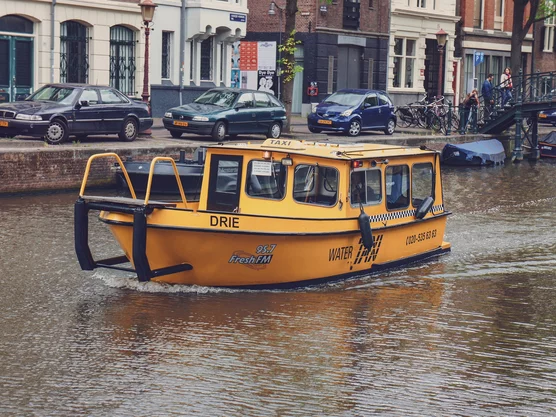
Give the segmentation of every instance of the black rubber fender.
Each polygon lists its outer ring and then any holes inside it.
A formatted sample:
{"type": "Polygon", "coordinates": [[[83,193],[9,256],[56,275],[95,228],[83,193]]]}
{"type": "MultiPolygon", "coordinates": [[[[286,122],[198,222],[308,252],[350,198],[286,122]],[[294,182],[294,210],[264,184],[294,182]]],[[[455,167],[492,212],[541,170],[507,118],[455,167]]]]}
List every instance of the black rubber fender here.
{"type": "Polygon", "coordinates": [[[367,250],[371,250],[373,243],[373,239],[372,232],[370,224],[370,217],[365,212],[361,212],[358,218],[359,226],[361,234],[362,242],[364,246],[367,250]]]}

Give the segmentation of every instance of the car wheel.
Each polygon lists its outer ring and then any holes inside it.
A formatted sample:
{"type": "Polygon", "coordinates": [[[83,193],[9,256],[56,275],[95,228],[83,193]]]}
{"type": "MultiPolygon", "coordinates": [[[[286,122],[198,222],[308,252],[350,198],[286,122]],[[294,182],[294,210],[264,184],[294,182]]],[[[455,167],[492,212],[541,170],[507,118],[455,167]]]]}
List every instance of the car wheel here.
{"type": "Polygon", "coordinates": [[[313,133],[318,133],[316,134],[323,132],[319,129],[313,128],[314,127],[309,127],[309,131],[313,133]]]}
{"type": "Polygon", "coordinates": [[[276,139],[280,137],[282,131],[281,130],[281,124],[277,122],[274,122],[269,128],[268,132],[267,133],[267,138],[271,138],[276,139]]]}
{"type": "Polygon", "coordinates": [[[360,134],[361,130],[361,124],[358,119],[353,119],[350,123],[349,129],[347,131],[348,135],[352,137],[358,136],[360,134]]]}
{"type": "Polygon", "coordinates": [[[88,135],[84,134],[79,134],[81,135],[75,135],[76,139],[80,141],[84,140],[86,139],[88,135]]]}
{"type": "Polygon", "coordinates": [[[136,120],[132,118],[125,119],[121,130],[118,135],[121,140],[129,142],[134,141],[136,138],[138,133],[138,129],[136,120]]]}
{"type": "Polygon", "coordinates": [[[217,121],[212,131],[212,137],[214,140],[221,141],[225,139],[226,133],[226,126],[224,122],[222,121],[217,121]]]}
{"type": "Polygon", "coordinates": [[[45,134],[44,139],[48,144],[60,144],[66,141],[69,135],[68,129],[65,123],[61,120],[55,119],[49,125],[45,134]]]}
{"type": "Polygon", "coordinates": [[[177,139],[181,138],[182,134],[183,133],[175,130],[170,130],[170,133],[172,137],[177,139]]]}
{"type": "Polygon", "coordinates": [[[386,129],[384,131],[385,134],[388,135],[392,135],[394,132],[396,127],[396,123],[394,119],[389,119],[386,129]]]}

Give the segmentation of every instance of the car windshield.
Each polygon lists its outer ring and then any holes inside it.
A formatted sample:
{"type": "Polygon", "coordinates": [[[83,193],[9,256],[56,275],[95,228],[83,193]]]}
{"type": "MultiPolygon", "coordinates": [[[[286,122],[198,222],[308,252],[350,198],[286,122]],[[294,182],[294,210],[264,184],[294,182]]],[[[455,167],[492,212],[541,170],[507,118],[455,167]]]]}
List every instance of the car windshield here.
{"type": "Polygon", "coordinates": [[[360,103],[361,99],[364,97],[362,94],[342,92],[338,92],[333,94],[329,97],[324,100],[325,103],[342,105],[347,106],[355,106],[360,103]]]}
{"type": "Polygon", "coordinates": [[[227,91],[219,91],[209,90],[195,100],[195,103],[202,104],[210,104],[228,108],[232,106],[238,94],[237,92],[227,91]]]}
{"type": "Polygon", "coordinates": [[[61,87],[49,86],[45,86],[37,91],[25,100],[32,101],[49,101],[56,102],[62,104],[71,104],[77,94],[77,90],[73,88],[61,87]]]}

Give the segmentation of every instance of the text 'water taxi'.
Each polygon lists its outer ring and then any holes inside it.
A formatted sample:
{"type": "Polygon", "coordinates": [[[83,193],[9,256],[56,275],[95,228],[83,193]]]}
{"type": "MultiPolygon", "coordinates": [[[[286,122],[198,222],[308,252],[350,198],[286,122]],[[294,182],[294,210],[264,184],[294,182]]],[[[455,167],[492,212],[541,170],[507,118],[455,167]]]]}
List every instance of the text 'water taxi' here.
{"type": "Polygon", "coordinates": [[[438,255],[450,250],[449,243],[442,241],[449,212],[444,209],[439,154],[429,149],[378,144],[339,144],[269,139],[260,144],[234,143],[208,146],[199,201],[187,201],[173,159],[163,157],[153,158],[145,199],[138,199],[120,158],[114,153],[94,155],[89,159],[78,199],[75,204],[75,248],[81,268],[88,271],[101,267],[132,271],[143,281],[230,287],[273,287],[294,286],[374,272],[438,255]],[[92,162],[101,157],[115,158],[124,172],[131,194],[131,198],[85,195],[85,189],[92,162]],[[107,225],[126,255],[95,261],[89,247],[88,213],[91,209],[100,211],[100,220],[107,225]],[[150,200],[152,179],[155,164],[163,160],[173,163],[181,198],[171,202],[150,200]]]}

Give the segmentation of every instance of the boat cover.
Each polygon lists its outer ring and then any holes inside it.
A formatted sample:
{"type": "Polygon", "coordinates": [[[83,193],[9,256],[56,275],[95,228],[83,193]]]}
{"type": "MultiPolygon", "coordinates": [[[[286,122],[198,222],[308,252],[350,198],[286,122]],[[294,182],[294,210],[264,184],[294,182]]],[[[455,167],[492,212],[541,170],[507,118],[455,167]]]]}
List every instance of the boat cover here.
{"type": "Polygon", "coordinates": [[[485,140],[460,144],[446,144],[442,152],[443,159],[445,163],[450,163],[449,159],[459,159],[458,164],[466,162],[472,163],[478,159],[479,157],[482,162],[481,164],[494,164],[496,165],[504,163],[506,156],[504,148],[501,142],[496,139],[492,139],[488,140],[485,140]],[[459,156],[459,158],[454,157],[459,156]]]}
{"type": "Polygon", "coordinates": [[[556,131],[552,131],[541,139],[538,141],[543,143],[556,145],[556,131]]]}

